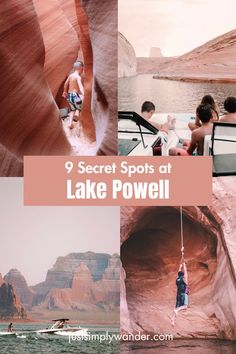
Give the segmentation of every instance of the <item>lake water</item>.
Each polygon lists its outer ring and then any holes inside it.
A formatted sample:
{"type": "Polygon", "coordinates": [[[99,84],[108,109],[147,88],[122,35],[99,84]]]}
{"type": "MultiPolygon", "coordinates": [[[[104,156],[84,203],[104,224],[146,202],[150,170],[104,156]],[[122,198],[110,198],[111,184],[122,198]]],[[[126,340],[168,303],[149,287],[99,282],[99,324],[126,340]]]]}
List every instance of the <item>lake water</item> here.
{"type": "MultiPolygon", "coordinates": [[[[69,354],[95,354],[99,353],[106,354],[120,354],[120,344],[118,340],[113,340],[110,344],[107,342],[100,343],[94,340],[88,341],[73,341],[69,343],[69,338],[57,335],[46,335],[28,334],[23,336],[18,336],[13,335],[7,336],[0,336],[0,353],[6,354],[26,354],[30,353],[37,354],[45,353],[58,354],[64,353],[69,354]]],[[[81,326],[88,328],[91,334],[105,334],[105,332],[109,330],[109,334],[119,334],[119,328],[110,328],[98,326],[81,326]]],[[[26,323],[28,324],[14,324],[15,330],[36,330],[46,328],[45,324],[26,323]]],[[[7,324],[0,324],[0,331],[5,331],[7,324]]]]}
{"type": "Polygon", "coordinates": [[[201,340],[191,339],[189,340],[180,340],[168,341],[156,343],[151,342],[141,343],[121,343],[121,354],[177,354],[232,354],[236,354],[236,342],[220,340],[201,340]]]}
{"type": "Polygon", "coordinates": [[[140,113],[142,103],[147,100],[151,101],[155,104],[157,112],[163,113],[172,112],[172,113],[195,112],[197,106],[204,95],[209,94],[213,95],[221,110],[224,114],[223,103],[226,97],[231,96],[236,96],[236,84],[204,83],[194,83],[166,80],[153,79],[151,74],[147,74],[126,78],[119,78],[118,105],[119,110],[132,110],[140,113]]]}

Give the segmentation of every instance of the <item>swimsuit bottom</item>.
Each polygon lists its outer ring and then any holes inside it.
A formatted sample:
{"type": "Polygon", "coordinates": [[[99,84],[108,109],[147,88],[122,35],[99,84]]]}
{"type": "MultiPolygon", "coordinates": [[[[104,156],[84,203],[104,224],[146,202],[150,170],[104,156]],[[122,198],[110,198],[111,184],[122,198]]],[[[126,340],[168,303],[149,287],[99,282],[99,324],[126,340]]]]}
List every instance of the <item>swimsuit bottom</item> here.
{"type": "Polygon", "coordinates": [[[81,110],[82,106],[82,96],[81,96],[77,93],[75,92],[71,92],[73,93],[68,93],[67,96],[67,100],[70,106],[71,110],[81,110]]]}

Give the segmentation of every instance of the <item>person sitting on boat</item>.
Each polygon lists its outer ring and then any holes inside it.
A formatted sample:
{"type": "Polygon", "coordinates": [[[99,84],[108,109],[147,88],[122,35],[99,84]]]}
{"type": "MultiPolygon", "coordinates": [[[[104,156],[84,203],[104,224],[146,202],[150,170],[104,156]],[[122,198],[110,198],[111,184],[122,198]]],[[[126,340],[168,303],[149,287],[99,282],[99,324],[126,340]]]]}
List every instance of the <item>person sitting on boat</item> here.
{"type": "MultiPolygon", "coordinates": [[[[212,117],[211,122],[219,120],[219,109],[214,99],[211,95],[206,95],[202,98],[201,103],[202,104],[206,105],[207,104],[211,105],[212,109],[212,117]]],[[[190,129],[192,131],[200,127],[201,127],[201,122],[197,112],[196,113],[195,123],[190,122],[188,125],[188,126],[190,129]]]]}
{"type": "Polygon", "coordinates": [[[155,128],[168,134],[169,129],[170,130],[173,130],[175,127],[175,123],[176,119],[173,117],[169,115],[167,117],[167,122],[162,124],[154,122],[155,121],[151,120],[152,117],[155,112],[155,105],[150,101],[144,101],[141,107],[141,116],[146,120],[152,124],[155,128]]]}
{"type": "Polygon", "coordinates": [[[8,330],[6,331],[12,333],[14,329],[13,328],[13,323],[11,322],[8,326],[8,330]]]}
{"type": "Polygon", "coordinates": [[[192,134],[191,141],[187,140],[183,142],[183,147],[181,148],[178,147],[169,149],[169,155],[176,156],[178,156],[203,155],[204,151],[204,139],[206,135],[211,135],[212,133],[213,123],[212,124],[213,110],[210,104],[203,105],[205,104],[200,104],[197,109],[197,113],[202,125],[198,128],[194,130],[193,130],[192,134]]]}
{"type": "Polygon", "coordinates": [[[176,302],[176,307],[172,316],[171,321],[171,322],[174,327],[178,312],[179,312],[183,310],[186,310],[189,304],[188,296],[189,292],[188,281],[187,267],[185,261],[181,261],[176,282],[177,289],[176,302]]]}
{"type": "Polygon", "coordinates": [[[225,100],[224,105],[225,110],[229,113],[221,117],[220,121],[223,122],[236,123],[236,98],[234,97],[229,97],[225,100]]]}

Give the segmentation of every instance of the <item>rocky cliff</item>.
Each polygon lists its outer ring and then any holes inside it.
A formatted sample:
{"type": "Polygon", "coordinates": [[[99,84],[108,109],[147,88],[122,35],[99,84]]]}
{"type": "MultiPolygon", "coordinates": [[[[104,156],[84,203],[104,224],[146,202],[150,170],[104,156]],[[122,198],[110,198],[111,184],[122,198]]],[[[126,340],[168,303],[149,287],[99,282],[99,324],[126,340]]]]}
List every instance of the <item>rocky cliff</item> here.
{"type": "Polygon", "coordinates": [[[137,66],[136,55],[134,50],[132,46],[126,38],[120,33],[118,35],[118,77],[124,77],[133,76],[137,74],[137,66]]]}
{"type": "Polygon", "coordinates": [[[86,253],[74,253],[64,257],[59,257],[52,269],[48,271],[45,282],[38,284],[32,288],[39,298],[36,303],[42,309],[70,310],[75,309],[85,311],[97,310],[99,308],[106,311],[119,308],[119,290],[120,260],[118,255],[111,256],[107,254],[96,254],[91,251],[86,253]]]}
{"type": "Polygon", "coordinates": [[[25,305],[29,307],[32,306],[33,301],[34,293],[28,286],[28,285],[23,275],[16,269],[12,269],[4,276],[4,280],[8,283],[12,284],[14,287],[18,296],[19,296],[21,302],[25,305]]]}
{"type": "Polygon", "coordinates": [[[236,192],[233,178],[226,179],[217,179],[214,184],[213,207],[183,207],[183,220],[185,251],[189,276],[190,294],[190,306],[188,310],[179,314],[176,326],[172,328],[170,321],[170,317],[175,306],[175,298],[176,294],[175,281],[180,259],[180,216],[178,208],[171,207],[141,208],[122,208],[121,243],[121,259],[123,268],[121,275],[121,328],[123,332],[132,332],[141,331],[151,333],[173,333],[177,337],[199,337],[225,338],[236,339],[236,333],[235,328],[236,316],[234,301],[236,294],[236,285],[235,268],[236,264],[235,251],[235,216],[236,207],[235,202],[236,192]]]}
{"type": "Polygon", "coordinates": [[[64,257],[59,257],[54,265],[47,273],[45,282],[39,284],[33,287],[36,292],[44,294],[51,288],[64,288],[71,287],[74,273],[82,263],[86,265],[91,273],[94,281],[102,279],[103,274],[108,265],[109,259],[111,256],[107,254],[88,252],[84,253],[72,253],[64,257]]]}
{"type": "Polygon", "coordinates": [[[23,319],[27,317],[26,311],[25,310],[17,294],[16,293],[14,286],[2,278],[1,273],[0,276],[0,319],[6,320],[11,319],[23,319]]]}
{"type": "Polygon", "coordinates": [[[234,82],[236,82],[236,65],[235,61],[236,45],[236,29],[220,36],[185,54],[179,57],[172,62],[167,64],[163,67],[160,68],[160,71],[157,77],[164,77],[172,79],[202,81],[234,82]]]}

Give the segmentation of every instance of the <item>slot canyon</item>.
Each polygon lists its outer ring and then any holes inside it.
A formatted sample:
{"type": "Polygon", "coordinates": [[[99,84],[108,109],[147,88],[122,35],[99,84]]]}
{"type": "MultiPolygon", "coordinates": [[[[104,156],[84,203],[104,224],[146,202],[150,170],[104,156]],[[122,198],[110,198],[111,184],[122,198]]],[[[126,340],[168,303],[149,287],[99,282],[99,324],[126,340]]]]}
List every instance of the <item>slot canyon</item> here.
{"type": "Polygon", "coordinates": [[[23,176],[23,155],[73,155],[73,149],[63,126],[59,109],[68,105],[62,97],[63,85],[77,58],[84,60],[84,79],[85,95],[83,109],[80,116],[80,123],[85,137],[89,143],[94,144],[93,155],[111,155],[116,153],[116,134],[117,90],[117,4],[115,0],[103,3],[97,0],[53,0],[49,2],[40,0],[2,0],[0,8],[1,23],[0,28],[0,47],[1,59],[0,72],[2,80],[0,91],[1,114],[0,129],[0,176],[23,176]]]}
{"type": "Polygon", "coordinates": [[[175,281],[177,274],[181,257],[180,218],[180,207],[123,207],[121,218],[121,259],[122,263],[121,280],[121,332],[126,333],[136,333],[140,331],[144,333],[173,333],[176,338],[205,338],[236,339],[236,312],[234,304],[236,293],[235,268],[236,264],[235,251],[235,200],[235,193],[232,194],[233,177],[215,179],[213,183],[213,205],[209,207],[183,207],[183,221],[185,256],[187,264],[190,292],[190,306],[187,310],[179,312],[175,327],[171,326],[170,318],[175,307],[176,291],[175,281]]]}

